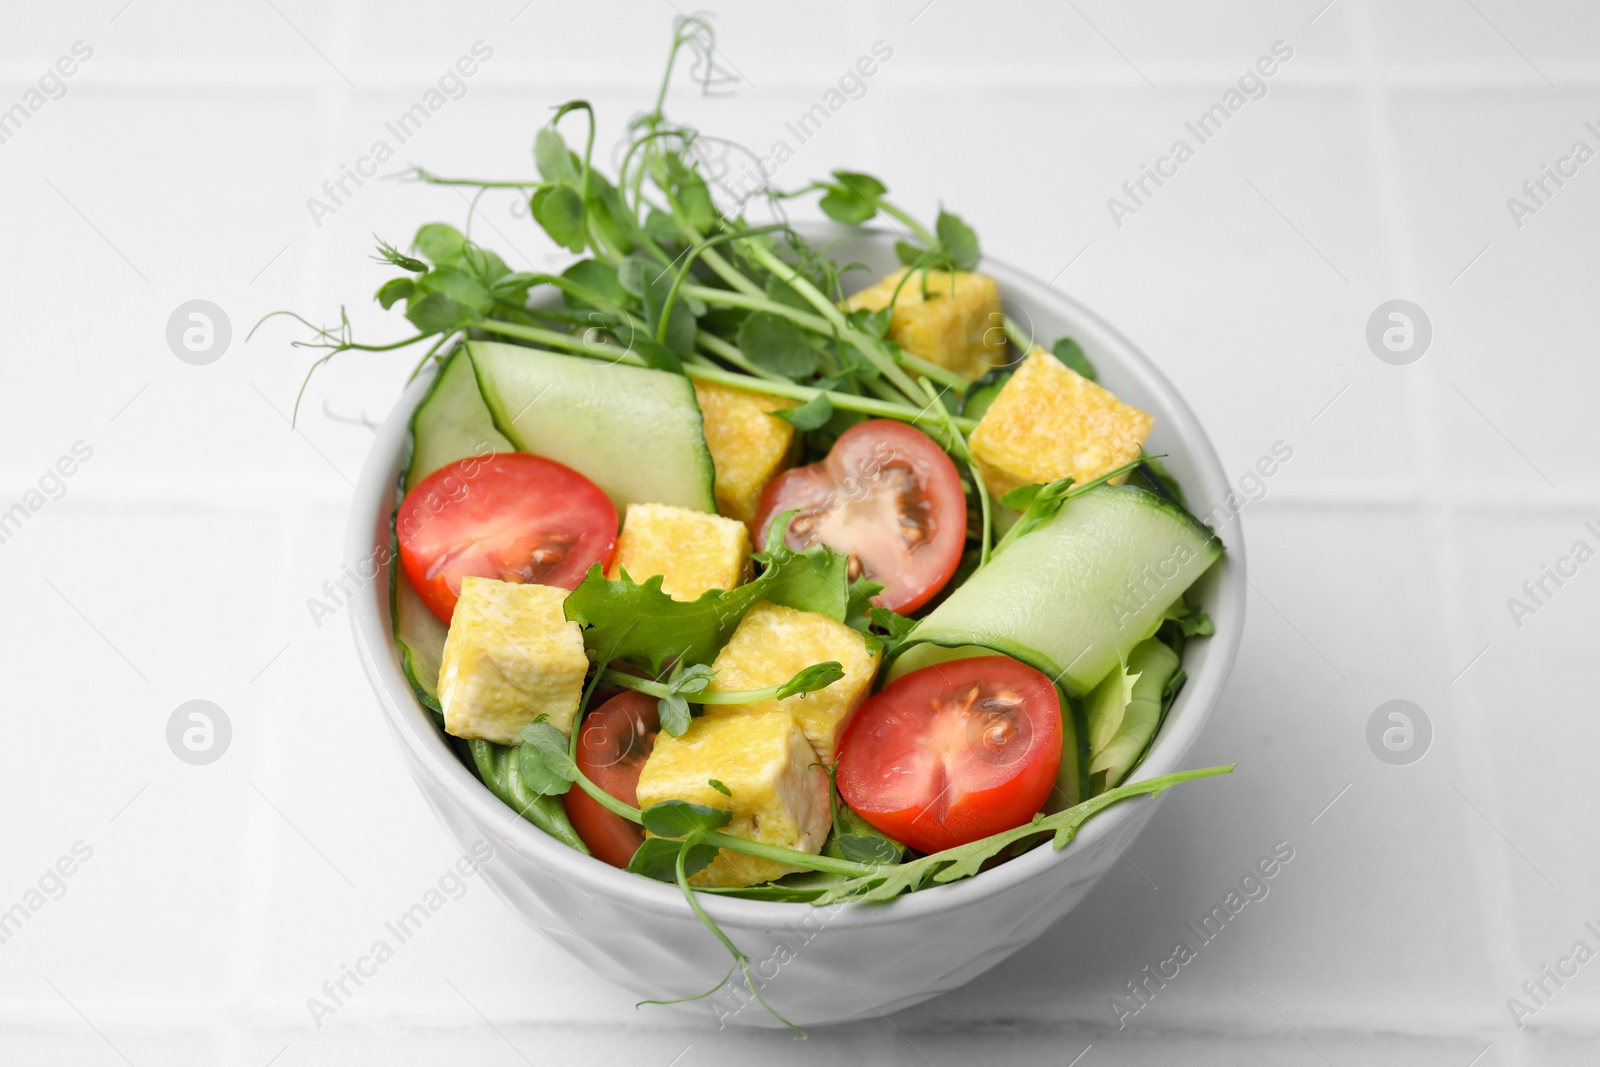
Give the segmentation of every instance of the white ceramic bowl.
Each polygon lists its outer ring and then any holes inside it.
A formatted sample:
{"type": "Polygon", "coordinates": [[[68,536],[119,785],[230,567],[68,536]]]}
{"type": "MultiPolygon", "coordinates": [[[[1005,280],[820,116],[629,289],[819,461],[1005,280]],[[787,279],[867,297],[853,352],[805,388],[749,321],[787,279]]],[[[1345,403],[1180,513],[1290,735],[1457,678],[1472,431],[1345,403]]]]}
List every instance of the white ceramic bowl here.
{"type": "MultiPolygon", "coordinates": [[[[750,958],[766,999],[800,1026],[845,1022],[901,1009],[966,984],[1028,943],[1078,904],[1155,814],[1159,800],[1141,796],[1101,813],[1060,853],[1043,846],[970,880],[908,894],[887,905],[844,905],[831,908],[702,896],[704,907],[750,958]]],[[[618,870],[563,846],[511,812],[478,781],[415,699],[402,673],[391,637],[388,568],[384,566],[354,605],[353,626],[359,654],[383,712],[419,787],[462,851],[485,838],[496,852],[482,876],[516,913],[590,969],[645,998],[669,998],[701,992],[715,983],[729,967],[729,955],[693,915],[675,887],[618,870]]],[[[1199,516],[1225,499],[1229,488],[1212,446],[1192,412],[1150,361],[1110,326],[1059,290],[988,258],[981,268],[998,279],[1009,312],[1042,339],[1075,336],[1113,393],[1156,416],[1149,451],[1171,454],[1164,462],[1182,484],[1199,516]]],[[[1217,631],[1185,650],[1188,682],[1132,781],[1178,771],[1219,698],[1241,639],[1245,595],[1244,548],[1235,525],[1226,539],[1228,551],[1195,588],[1217,631]]],[[[407,451],[408,419],[428,383],[414,381],[380,431],[355,493],[347,540],[347,562],[363,574],[387,544],[399,473],[407,451]]],[[[894,266],[891,234],[825,228],[807,236],[836,239],[830,253],[836,261],[866,263],[875,277],[894,266]]],[[[740,990],[671,1010],[699,1012],[714,1025],[780,1025],[740,990]]]]}

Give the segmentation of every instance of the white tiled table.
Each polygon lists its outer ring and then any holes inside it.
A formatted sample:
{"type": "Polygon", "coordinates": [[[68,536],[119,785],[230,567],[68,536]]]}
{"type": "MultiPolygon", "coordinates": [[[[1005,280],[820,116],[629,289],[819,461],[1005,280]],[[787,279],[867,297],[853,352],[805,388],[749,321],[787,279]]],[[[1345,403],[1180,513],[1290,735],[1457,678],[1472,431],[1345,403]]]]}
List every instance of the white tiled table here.
{"type": "MultiPolygon", "coordinates": [[[[526,929],[478,884],[444,910],[321,1029],[305,1003],[445,870],[453,857],[382,733],[341,617],[315,625],[305,604],[336,573],[348,485],[409,366],[384,355],[346,356],[317,376],[294,433],[284,420],[309,360],[280,321],[243,344],[249,324],[274,307],[332,316],[342,300],[363,333],[400,336],[366,295],[384,275],[366,261],[374,232],[402,244],[420,221],[465,217],[454,191],[372,181],[317,227],[305,204],[477,40],[494,54],[392,162],[495,177],[528,174],[530,136],[550,105],[581,94],[599,107],[605,147],[655,85],[671,4],[200,2],[99,0],[12,11],[0,40],[0,108],[81,39],[94,54],[0,151],[5,332],[0,504],[9,507],[80,440],[93,454],[0,549],[7,730],[0,760],[0,909],[11,906],[78,841],[93,853],[0,949],[0,1058],[8,1063],[284,1065],[367,1062],[859,1062],[1589,1064],[1600,1036],[1600,962],[1583,967],[1518,1031],[1505,1002],[1600,922],[1594,661],[1600,563],[1589,562],[1518,628],[1505,603],[1600,520],[1593,414],[1600,162],[1589,163],[1518,229],[1504,202],[1600,119],[1600,10],[1576,3],[1445,0],[1194,3],[812,3],[803,18],[749,2],[720,6],[724,60],[745,75],[732,98],[704,100],[680,84],[676,114],[764,150],[877,40],[894,56],[778,176],[788,185],[840,165],[880,173],[915,211],[946,203],[978,227],[987,249],[1073,292],[1134,337],[1190,397],[1236,478],[1281,440],[1294,454],[1244,512],[1254,591],[1244,653],[1196,762],[1238,761],[1234,777],[1174,795],[1122,864],[1064,924],[966,989],[893,1018],[790,1041],[641,1011],[526,929]],[[1109,1002],[1279,840],[1295,860],[1123,1030],[1109,1002]],[[1119,229],[1105,203],[1280,39],[1294,57],[1119,229]],[[191,768],[167,751],[164,725],[177,704],[198,697],[225,708],[234,736],[222,762],[191,768]],[[1435,339],[1420,363],[1390,367],[1367,350],[1368,314],[1397,296],[1426,308],[1435,339]],[[1421,763],[1393,768],[1367,749],[1367,717],[1392,697],[1426,708],[1435,739],[1421,763]],[[184,365],[163,340],[171,310],[199,297],[225,308],[235,338],[217,364],[184,365]]],[[[522,266],[561,262],[509,199],[487,197],[476,233],[522,266]]]]}

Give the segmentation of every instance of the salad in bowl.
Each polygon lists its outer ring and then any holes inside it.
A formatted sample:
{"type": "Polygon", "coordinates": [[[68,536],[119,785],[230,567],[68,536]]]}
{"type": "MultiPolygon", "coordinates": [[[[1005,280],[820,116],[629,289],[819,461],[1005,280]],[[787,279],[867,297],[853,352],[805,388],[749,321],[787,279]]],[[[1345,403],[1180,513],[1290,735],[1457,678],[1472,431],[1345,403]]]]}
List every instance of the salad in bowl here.
{"type": "MultiPolygon", "coordinates": [[[[403,311],[415,335],[387,345],[357,344],[344,324],[309,341],[330,351],[422,349],[396,482],[385,508],[393,658],[437,736],[508,810],[588,864],[671,885],[727,952],[727,972],[781,1021],[711,897],[811,906],[886,904],[1065,847],[1096,812],[1230,766],[1136,775],[1185,684],[1190,646],[1212,634],[1201,580],[1224,556],[1222,541],[1187,509],[1182,488],[1146,446],[1157,420],[1101,383],[1087,348],[1071,336],[1039,337],[961,217],[943,210],[926,226],[870,175],[841,171],[801,187],[728,203],[698,134],[663,113],[672,64],[654,108],[633,121],[617,173],[606,176],[594,162],[594,113],[582,100],[559,107],[533,144],[538,178],[476,181],[416,172],[420,180],[527,196],[532,217],[574,260],[560,273],[516,271],[462,229],[428,223],[406,251],[381,243],[377,259],[397,272],[376,291],[382,306],[403,311]],[[786,206],[813,197],[832,229],[792,226],[786,206]],[[866,266],[892,249],[893,269],[866,266]]],[[[703,23],[681,19],[671,55],[706,44],[703,23]]]]}

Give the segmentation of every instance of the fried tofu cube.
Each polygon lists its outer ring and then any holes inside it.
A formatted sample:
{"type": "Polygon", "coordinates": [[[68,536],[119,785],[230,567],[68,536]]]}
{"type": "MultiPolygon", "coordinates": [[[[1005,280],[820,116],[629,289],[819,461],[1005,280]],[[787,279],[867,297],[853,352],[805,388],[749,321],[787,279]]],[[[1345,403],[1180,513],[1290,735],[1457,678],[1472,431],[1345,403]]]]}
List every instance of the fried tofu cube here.
{"type": "Polygon", "coordinates": [[[471,575],[462,579],[461,590],[444,645],[438,683],[438,694],[448,734],[518,746],[522,727],[543,715],[565,733],[570,731],[589,666],[578,624],[567,620],[562,612],[566,590],[543,585],[510,583],[471,575]]]}
{"type": "MultiPolygon", "coordinates": [[[[660,732],[638,780],[637,795],[641,808],[673,798],[729,811],[732,819],[722,832],[747,839],[815,854],[819,852],[832,825],[828,775],[811,767],[818,759],[798,721],[784,710],[767,710],[737,716],[697,717],[680,738],[660,732]],[[709,784],[712,778],[724,784],[732,795],[726,795],[709,784]]],[[[690,877],[691,884],[705,887],[753,886],[799,869],[724,849],[710,865],[690,877]]]]}
{"type": "Polygon", "coordinates": [[[748,528],[740,521],[663,504],[629,503],[623,527],[617,541],[616,553],[608,576],[614,580],[624,569],[633,580],[641,583],[651,576],[663,575],[662,590],[676,600],[693,601],[709,589],[731,590],[742,581],[751,549],[748,528]]]}
{"type": "Polygon", "coordinates": [[[714,465],[714,491],[719,509],[725,515],[748,524],[753,521],[761,496],[769,482],[789,464],[796,430],[788,423],[770,413],[798,406],[794,400],[713,383],[695,382],[694,387],[703,418],[704,432],[714,465]]]}
{"type": "Polygon", "coordinates": [[[980,273],[942,270],[920,271],[900,285],[909,268],[901,268],[845,301],[846,309],[882,310],[895,300],[888,337],[906,351],[972,380],[1006,363],[1006,346],[1002,322],[1002,306],[997,281],[980,273]]]}
{"type": "Polygon", "coordinates": [[[870,693],[882,650],[869,651],[864,634],[828,616],[759,601],[748,611],[712,665],[714,673],[708,692],[724,692],[759,689],[783,684],[804,668],[826,661],[839,661],[845,675],[825,688],[810,693],[747,704],[707,704],[706,716],[737,716],[781,710],[794,714],[820,759],[829,765],[834,762],[839,738],[850,717],[870,693]]]}
{"type": "Polygon", "coordinates": [[[1154,421],[1151,415],[1122,402],[1108,390],[1076,373],[1042,348],[1035,348],[1007,381],[970,436],[970,448],[991,493],[997,498],[1017,486],[1046,483],[1070,476],[1080,485],[1138,457],[1154,421]]]}

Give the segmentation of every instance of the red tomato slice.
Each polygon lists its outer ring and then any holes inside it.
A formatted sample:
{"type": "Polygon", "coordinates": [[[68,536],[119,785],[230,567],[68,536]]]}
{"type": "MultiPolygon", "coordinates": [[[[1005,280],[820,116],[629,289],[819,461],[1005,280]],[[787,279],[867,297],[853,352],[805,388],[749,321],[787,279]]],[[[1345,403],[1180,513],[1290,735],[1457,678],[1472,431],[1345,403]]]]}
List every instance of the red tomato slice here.
{"type": "Polygon", "coordinates": [[[618,527],[617,510],[603,491],[581,474],[549,459],[520,453],[498,453],[467,457],[440,468],[418,483],[403,501],[395,518],[400,557],[406,576],[433,613],[448,625],[458,597],[461,579],[467,575],[574,589],[594,562],[608,567],[614,553],[618,527]]]}
{"type": "Polygon", "coordinates": [[[1061,756],[1061,708],[1056,689],[1046,674],[1004,655],[959,659],[917,670],[888,685],[856,711],[841,740],[837,768],[838,791],[848,804],[879,830],[925,853],[961,845],[1026,823],[1044,805],[1055,780],[1061,756]]]}
{"type": "Polygon", "coordinates": [[[952,461],[931,438],[907,424],[886,420],[871,420],[854,426],[841,435],[823,462],[786,471],[765,490],[756,518],[759,545],[764,545],[773,519],[789,510],[797,510],[786,539],[792,548],[803,549],[820,542],[849,557],[851,577],[863,576],[886,587],[872,600],[876,605],[904,613],[923,605],[950,580],[960,559],[966,538],[967,508],[960,478],[952,461]]]}
{"type": "MultiPolygon", "coordinates": [[[[629,805],[637,806],[637,786],[644,763],[650,754],[659,725],[657,698],[627,690],[588,714],[579,733],[576,763],[582,772],[605,792],[629,805]]],[[[597,859],[624,869],[644,839],[644,829],[606,809],[576,785],[564,795],[565,810],[572,825],[597,859]]]]}

